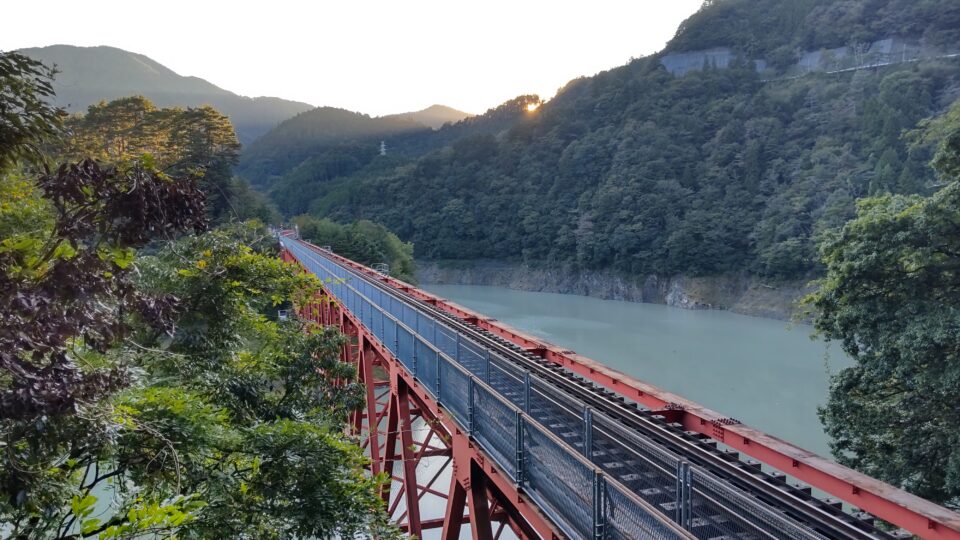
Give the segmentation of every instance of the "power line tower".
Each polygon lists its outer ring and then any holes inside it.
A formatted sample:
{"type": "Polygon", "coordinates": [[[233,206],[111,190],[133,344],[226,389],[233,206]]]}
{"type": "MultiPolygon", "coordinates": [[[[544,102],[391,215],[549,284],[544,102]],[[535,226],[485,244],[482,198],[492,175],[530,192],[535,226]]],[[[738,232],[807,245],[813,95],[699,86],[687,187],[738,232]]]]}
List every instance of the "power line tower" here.
{"type": "Polygon", "coordinates": [[[385,156],[387,152],[386,147],[385,141],[381,141],[380,146],[379,155],[381,156],[385,156]]]}

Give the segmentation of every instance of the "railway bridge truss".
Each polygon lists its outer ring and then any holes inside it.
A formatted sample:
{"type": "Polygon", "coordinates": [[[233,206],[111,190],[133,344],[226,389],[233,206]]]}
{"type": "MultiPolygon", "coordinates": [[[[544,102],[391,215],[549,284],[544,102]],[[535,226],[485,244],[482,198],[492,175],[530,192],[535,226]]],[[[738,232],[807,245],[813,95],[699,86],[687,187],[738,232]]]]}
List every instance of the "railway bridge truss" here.
{"type": "Polygon", "coordinates": [[[924,538],[960,540],[960,515],[799,448],[690,401],[538,339],[311,244],[281,232],[282,257],[319,276],[324,290],[314,303],[299,307],[299,317],[337,327],[350,338],[341,355],[355,365],[366,392],[366,405],[351,418],[351,427],[370,457],[370,471],[392,479],[382,494],[392,519],[404,530],[421,538],[491,538],[662,539],[861,539],[924,538]]]}

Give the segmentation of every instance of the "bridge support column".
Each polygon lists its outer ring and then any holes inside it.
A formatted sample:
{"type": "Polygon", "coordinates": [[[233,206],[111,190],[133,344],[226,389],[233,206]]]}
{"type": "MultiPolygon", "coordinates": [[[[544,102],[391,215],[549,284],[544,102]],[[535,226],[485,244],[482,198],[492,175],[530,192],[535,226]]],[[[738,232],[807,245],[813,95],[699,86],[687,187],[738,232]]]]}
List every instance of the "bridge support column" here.
{"type": "MultiPolygon", "coordinates": [[[[421,536],[421,522],[419,504],[420,499],[416,473],[418,458],[414,451],[413,430],[413,422],[411,418],[408,389],[405,382],[395,377],[395,381],[391,381],[391,390],[396,384],[396,389],[392,394],[391,414],[399,415],[399,422],[391,421],[393,427],[390,433],[396,432],[396,424],[399,423],[401,447],[401,456],[403,467],[403,489],[407,507],[406,511],[407,515],[408,531],[411,535],[421,536]]],[[[396,441],[395,434],[391,439],[388,435],[388,445],[393,441],[388,451],[393,452],[396,441]]]]}
{"type": "Polygon", "coordinates": [[[470,467],[470,476],[468,498],[472,538],[485,540],[493,538],[489,503],[487,495],[487,484],[485,474],[471,460],[470,467]]]}
{"type": "Polygon", "coordinates": [[[467,494],[465,489],[458,479],[456,474],[454,473],[451,478],[450,488],[448,494],[448,503],[446,508],[443,527],[441,536],[441,540],[458,540],[460,535],[462,524],[464,520],[464,514],[467,494]]]}

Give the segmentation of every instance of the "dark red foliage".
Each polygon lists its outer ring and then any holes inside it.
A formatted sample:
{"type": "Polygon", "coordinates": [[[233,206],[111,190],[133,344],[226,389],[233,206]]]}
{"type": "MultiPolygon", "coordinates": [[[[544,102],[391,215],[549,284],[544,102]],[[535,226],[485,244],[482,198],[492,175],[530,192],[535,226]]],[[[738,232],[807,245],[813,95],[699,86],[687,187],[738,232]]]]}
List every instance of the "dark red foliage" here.
{"type": "Polygon", "coordinates": [[[128,276],[133,267],[110,255],[129,248],[139,248],[153,240],[170,237],[186,230],[202,230],[206,225],[204,197],[192,179],[171,179],[139,166],[122,172],[114,168],[103,169],[91,159],[64,166],[39,178],[37,184],[56,210],[56,223],[42,263],[50,264],[50,270],[39,277],[22,277],[9,269],[22,263],[14,252],[0,254],[0,367],[13,381],[0,390],[0,418],[24,419],[73,411],[79,402],[93,400],[125,384],[127,376],[119,369],[81,371],[70,356],[70,345],[78,339],[91,348],[104,351],[128,331],[123,319],[125,313],[136,313],[161,330],[169,330],[175,299],[147,297],[135,289],[128,276]],[[71,257],[55,257],[55,246],[67,242],[77,253],[71,257]]]}

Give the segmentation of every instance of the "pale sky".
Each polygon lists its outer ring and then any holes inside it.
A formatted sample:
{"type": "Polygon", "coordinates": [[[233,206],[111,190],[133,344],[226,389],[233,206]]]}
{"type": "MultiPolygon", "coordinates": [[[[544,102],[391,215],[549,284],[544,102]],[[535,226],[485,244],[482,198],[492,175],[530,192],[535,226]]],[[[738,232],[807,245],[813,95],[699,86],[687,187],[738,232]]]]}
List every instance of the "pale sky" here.
{"type": "Polygon", "coordinates": [[[273,0],[269,1],[167,0],[146,2],[133,0],[33,0],[5,2],[0,50],[60,44],[87,46],[108,45],[144,54],[180,74],[200,77],[228,90],[247,96],[267,95],[364,112],[373,115],[419,110],[437,102],[477,114],[520,94],[536,93],[546,100],[570,79],[622,65],[630,59],[658,52],[674,34],[679,23],[698,9],[703,0],[516,0],[512,1],[402,0],[273,0]]]}

